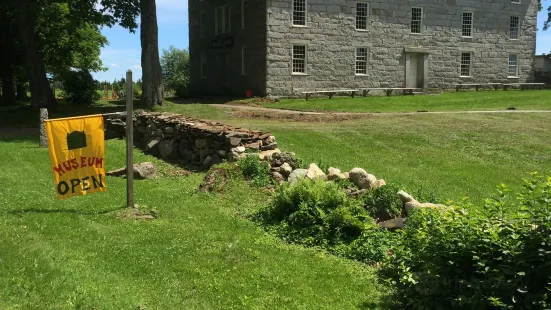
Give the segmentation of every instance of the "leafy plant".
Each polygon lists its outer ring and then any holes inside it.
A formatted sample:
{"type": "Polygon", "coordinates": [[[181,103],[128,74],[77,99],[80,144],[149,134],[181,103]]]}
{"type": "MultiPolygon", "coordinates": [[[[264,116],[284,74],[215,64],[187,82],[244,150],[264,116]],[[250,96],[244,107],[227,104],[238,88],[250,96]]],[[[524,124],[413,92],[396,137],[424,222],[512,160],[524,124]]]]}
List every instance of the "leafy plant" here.
{"type": "Polygon", "coordinates": [[[388,184],[379,188],[369,191],[364,195],[361,198],[366,208],[371,216],[381,221],[399,217],[403,215],[403,204],[397,196],[396,194],[401,188],[393,184],[388,184]]]}
{"type": "Polygon", "coordinates": [[[265,187],[271,185],[272,183],[270,171],[270,166],[267,162],[261,161],[259,157],[254,155],[248,155],[238,161],[238,165],[241,169],[245,177],[250,180],[253,185],[260,187],[265,187]]]}
{"type": "Polygon", "coordinates": [[[525,183],[521,192],[516,195],[516,199],[508,199],[509,191],[504,185],[499,188],[497,198],[487,199],[483,210],[468,208],[474,210],[470,213],[461,208],[452,208],[444,210],[422,209],[415,212],[408,219],[406,227],[390,258],[383,268],[383,273],[396,287],[397,298],[407,307],[430,309],[452,308],[485,309],[493,308],[512,309],[549,309],[551,305],[551,265],[548,260],[551,255],[551,179],[534,174],[525,183]]]}

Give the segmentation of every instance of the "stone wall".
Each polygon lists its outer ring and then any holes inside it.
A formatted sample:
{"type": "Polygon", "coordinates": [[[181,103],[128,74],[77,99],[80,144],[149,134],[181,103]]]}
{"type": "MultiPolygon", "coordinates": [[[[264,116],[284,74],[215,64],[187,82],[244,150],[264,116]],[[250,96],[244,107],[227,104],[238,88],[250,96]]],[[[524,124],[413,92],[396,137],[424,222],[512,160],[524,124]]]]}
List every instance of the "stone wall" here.
{"type": "MultiPolygon", "coordinates": [[[[198,166],[207,167],[219,163],[224,159],[235,160],[243,156],[247,149],[254,149],[267,152],[277,150],[277,143],[274,136],[270,133],[231,126],[216,122],[205,121],[187,117],[179,114],[146,112],[137,112],[134,116],[134,139],[135,145],[154,155],[166,160],[180,160],[198,166]]],[[[105,117],[106,127],[106,137],[124,137],[126,118],[124,114],[119,114],[105,117]]]]}
{"type": "Polygon", "coordinates": [[[522,82],[532,79],[535,53],[537,0],[524,0],[519,4],[511,3],[511,0],[453,0],[449,1],[437,0],[397,0],[393,1],[383,0],[366,1],[369,5],[368,30],[362,31],[355,30],[355,13],[357,1],[343,0],[307,0],[307,26],[298,27],[292,25],[292,0],[268,0],[267,37],[267,95],[284,96],[295,95],[304,90],[359,87],[401,87],[405,84],[406,50],[417,51],[428,54],[428,88],[446,88],[455,83],[484,82],[496,82],[509,83],[522,82]],[[307,75],[291,75],[292,44],[307,45],[307,75]],[[364,76],[355,75],[355,47],[365,47],[369,48],[368,74],[364,76]],[[472,11],[474,16],[474,30],[472,38],[461,38],[462,11],[472,11]],[[423,7],[422,34],[410,34],[411,7],[423,7]],[[472,52],[472,77],[460,77],[460,58],[462,52],[472,52]],[[508,78],[508,54],[517,54],[519,58],[519,78],[508,78]],[[518,40],[509,40],[509,26],[510,16],[520,16],[520,32],[518,40]]]}

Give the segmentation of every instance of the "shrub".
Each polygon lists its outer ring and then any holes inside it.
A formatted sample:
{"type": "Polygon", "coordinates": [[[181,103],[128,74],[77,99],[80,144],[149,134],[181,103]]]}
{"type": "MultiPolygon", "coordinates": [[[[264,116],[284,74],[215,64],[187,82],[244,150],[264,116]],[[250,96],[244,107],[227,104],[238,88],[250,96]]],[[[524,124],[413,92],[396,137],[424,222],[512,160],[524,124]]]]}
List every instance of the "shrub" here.
{"type": "Polygon", "coordinates": [[[180,97],[187,96],[190,76],[189,71],[189,55],[188,51],[184,49],[180,49],[170,46],[168,50],[163,50],[160,61],[166,90],[174,92],[176,96],[180,97]]]}
{"type": "Polygon", "coordinates": [[[397,298],[407,307],[430,309],[455,308],[480,309],[498,308],[507,309],[549,309],[551,305],[551,265],[548,260],[551,255],[551,178],[544,179],[537,175],[533,175],[532,179],[526,180],[522,191],[517,195],[517,199],[508,199],[506,187],[499,188],[499,198],[487,200],[483,210],[474,209],[471,213],[459,208],[444,210],[418,210],[410,216],[398,244],[393,247],[393,252],[382,271],[396,286],[397,298]]]}
{"type": "Polygon", "coordinates": [[[63,76],[64,93],[63,96],[66,101],[72,104],[86,105],[90,105],[100,98],[100,96],[96,90],[95,82],[92,76],[89,71],[85,70],[77,70],[75,71],[70,71],[66,72],[63,76]]]}
{"type": "Polygon", "coordinates": [[[291,241],[313,245],[324,245],[329,246],[345,242],[349,243],[361,235],[364,230],[366,223],[372,223],[373,221],[358,201],[350,198],[335,184],[318,180],[303,179],[293,184],[285,183],[277,189],[271,204],[264,212],[266,220],[279,226],[278,232],[291,241]]]}
{"type": "Polygon", "coordinates": [[[364,195],[361,198],[366,208],[371,216],[381,221],[399,217],[403,215],[403,204],[397,196],[396,194],[401,188],[391,183],[373,190],[369,191],[364,195]]]}
{"type": "Polygon", "coordinates": [[[251,181],[252,184],[259,187],[263,187],[268,186],[272,184],[269,164],[267,162],[261,161],[259,157],[254,155],[248,155],[238,161],[238,165],[242,171],[244,176],[251,181]]]}

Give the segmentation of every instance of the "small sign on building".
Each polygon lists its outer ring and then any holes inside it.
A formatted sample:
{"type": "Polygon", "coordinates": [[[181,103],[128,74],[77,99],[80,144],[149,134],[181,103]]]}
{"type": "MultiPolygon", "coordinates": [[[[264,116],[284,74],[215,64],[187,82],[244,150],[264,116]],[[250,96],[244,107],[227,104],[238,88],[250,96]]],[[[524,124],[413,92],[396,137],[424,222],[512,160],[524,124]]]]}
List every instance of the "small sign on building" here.
{"type": "Polygon", "coordinates": [[[102,115],[92,115],[88,116],[46,120],[46,130],[48,138],[49,152],[54,180],[57,199],[64,199],[89,193],[102,192],[106,190],[105,178],[104,145],[104,121],[102,115]]]}

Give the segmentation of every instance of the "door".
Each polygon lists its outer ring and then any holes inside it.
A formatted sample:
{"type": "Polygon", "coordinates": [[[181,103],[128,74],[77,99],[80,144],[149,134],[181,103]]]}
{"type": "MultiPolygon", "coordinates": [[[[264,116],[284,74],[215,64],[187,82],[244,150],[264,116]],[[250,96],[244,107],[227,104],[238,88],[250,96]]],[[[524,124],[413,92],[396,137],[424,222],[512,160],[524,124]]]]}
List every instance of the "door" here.
{"type": "Polygon", "coordinates": [[[425,54],[419,53],[406,53],[406,61],[405,84],[405,88],[425,88],[426,73],[425,70],[426,66],[426,62],[428,59],[425,54]]]}
{"type": "Polygon", "coordinates": [[[227,58],[226,54],[217,54],[216,57],[216,66],[215,71],[217,84],[219,91],[219,92],[223,93],[226,91],[227,87],[227,58]]]}

